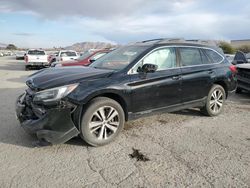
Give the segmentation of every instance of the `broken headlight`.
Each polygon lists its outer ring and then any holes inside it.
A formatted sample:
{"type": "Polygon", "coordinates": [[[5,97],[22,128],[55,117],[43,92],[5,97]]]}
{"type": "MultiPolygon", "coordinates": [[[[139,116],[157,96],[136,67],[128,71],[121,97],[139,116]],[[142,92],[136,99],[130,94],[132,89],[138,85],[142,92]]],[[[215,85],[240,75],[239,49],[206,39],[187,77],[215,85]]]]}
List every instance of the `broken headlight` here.
{"type": "Polygon", "coordinates": [[[49,89],[42,91],[36,93],[33,100],[35,102],[41,102],[39,101],[48,102],[57,101],[61,99],[71,93],[79,84],[78,83],[76,84],[67,85],[50,89],[49,89]]]}

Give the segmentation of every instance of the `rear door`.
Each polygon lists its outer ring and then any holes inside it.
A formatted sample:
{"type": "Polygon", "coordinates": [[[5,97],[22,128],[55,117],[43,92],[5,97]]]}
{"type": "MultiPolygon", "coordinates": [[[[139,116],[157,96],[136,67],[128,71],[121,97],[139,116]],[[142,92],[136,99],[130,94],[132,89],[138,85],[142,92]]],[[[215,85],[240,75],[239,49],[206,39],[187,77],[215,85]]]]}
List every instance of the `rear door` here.
{"type": "Polygon", "coordinates": [[[180,76],[181,72],[179,67],[177,66],[176,57],[176,52],[175,48],[168,47],[164,47],[159,49],[154,50],[143,58],[136,66],[134,66],[131,72],[131,81],[130,85],[132,93],[132,100],[133,112],[137,112],[144,111],[160,108],[173,105],[181,102],[180,85],[180,76]],[[143,64],[154,64],[158,66],[157,72],[152,73],[138,73],[137,71],[140,66],[141,68],[143,64]]]}
{"type": "Polygon", "coordinates": [[[207,96],[208,93],[212,85],[213,81],[213,76],[214,78],[216,73],[215,73],[213,64],[212,64],[207,56],[200,48],[196,47],[179,47],[178,50],[179,57],[181,66],[182,80],[181,88],[182,92],[182,102],[188,102],[201,99],[207,96]]]}

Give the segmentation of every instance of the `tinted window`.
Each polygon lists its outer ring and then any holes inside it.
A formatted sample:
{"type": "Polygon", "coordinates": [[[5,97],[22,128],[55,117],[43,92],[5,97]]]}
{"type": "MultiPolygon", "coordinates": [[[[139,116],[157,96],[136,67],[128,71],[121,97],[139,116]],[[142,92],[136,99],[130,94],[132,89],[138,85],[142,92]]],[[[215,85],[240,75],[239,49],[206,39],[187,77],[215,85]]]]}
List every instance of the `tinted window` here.
{"type": "Polygon", "coordinates": [[[202,61],[199,49],[197,48],[179,48],[181,61],[182,66],[187,66],[198,65],[202,64],[202,61]]]}
{"type": "Polygon", "coordinates": [[[205,64],[210,64],[211,62],[202,50],[199,52],[201,53],[202,63],[205,64]]]}
{"type": "Polygon", "coordinates": [[[239,51],[238,51],[235,56],[234,59],[234,60],[239,61],[240,60],[246,62],[247,61],[246,58],[245,54],[243,52],[239,51]]]}
{"type": "Polygon", "coordinates": [[[28,51],[28,54],[31,55],[45,55],[45,52],[44,51],[36,50],[32,50],[28,51]]]}
{"type": "Polygon", "coordinates": [[[216,52],[212,50],[208,49],[204,49],[204,50],[206,54],[210,59],[213,63],[218,63],[222,61],[223,59],[223,57],[216,52]]]}

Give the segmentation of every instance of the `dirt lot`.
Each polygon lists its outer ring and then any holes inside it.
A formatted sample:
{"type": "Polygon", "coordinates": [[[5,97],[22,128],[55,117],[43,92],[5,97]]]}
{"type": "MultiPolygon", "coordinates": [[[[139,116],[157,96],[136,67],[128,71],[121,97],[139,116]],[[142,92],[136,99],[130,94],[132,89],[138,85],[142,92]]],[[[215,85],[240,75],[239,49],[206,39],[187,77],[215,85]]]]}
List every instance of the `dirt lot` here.
{"type": "Polygon", "coordinates": [[[1,103],[0,120],[0,187],[84,187],[203,187],[250,187],[250,95],[234,95],[228,100],[223,114],[214,118],[202,116],[196,109],[149,117],[127,123],[125,129],[116,141],[106,146],[97,148],[89,147],[77,137],[65,144],[33,149],[32,142],[36,140],[24,132],[15,118],[14,113],[14,105],[16,97],[25,89],[24,79],[34,71],[24,71],[24,63],[13,58],[0,57],[0,99],[1,103]],[[133,153],[133,148],[139,150],[144,156],[140,156],[137,161],[138,152],[133,153]],[[136,158],[131,158],[131,154],[135,154],[136,158]]]}

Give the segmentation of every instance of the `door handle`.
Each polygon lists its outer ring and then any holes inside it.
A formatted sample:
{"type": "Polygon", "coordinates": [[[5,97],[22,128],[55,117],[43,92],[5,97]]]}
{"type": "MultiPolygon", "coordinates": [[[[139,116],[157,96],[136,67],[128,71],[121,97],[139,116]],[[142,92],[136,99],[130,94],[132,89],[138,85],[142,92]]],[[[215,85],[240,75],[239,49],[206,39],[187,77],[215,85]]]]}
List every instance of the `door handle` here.
{"type": "Polygon", "coordinates": [[[180,76],[173,76],[172,79],[174,80],[178,80],[182,77],[180,76]]]}
{"type": "Polygon", "coordinates": [[[213,74],[215,72],[213,70],[209,70],[208,73],[209,74],[213,74]]]}

